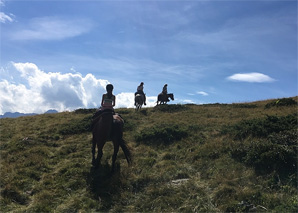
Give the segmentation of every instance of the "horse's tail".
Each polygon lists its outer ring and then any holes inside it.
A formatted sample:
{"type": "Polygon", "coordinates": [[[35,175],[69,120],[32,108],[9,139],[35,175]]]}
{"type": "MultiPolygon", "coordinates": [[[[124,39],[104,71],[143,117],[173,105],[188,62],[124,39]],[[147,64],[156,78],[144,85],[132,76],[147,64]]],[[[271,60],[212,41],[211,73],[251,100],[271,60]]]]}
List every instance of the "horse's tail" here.
{"type": "Polygon", "coordinates": [[[129,165],[130,163],[131,165],[132,159],[132,157],[131,152],[125,141],[122,139],[121,138],[120,145],[125,155],[126,159],[129,165]]]}

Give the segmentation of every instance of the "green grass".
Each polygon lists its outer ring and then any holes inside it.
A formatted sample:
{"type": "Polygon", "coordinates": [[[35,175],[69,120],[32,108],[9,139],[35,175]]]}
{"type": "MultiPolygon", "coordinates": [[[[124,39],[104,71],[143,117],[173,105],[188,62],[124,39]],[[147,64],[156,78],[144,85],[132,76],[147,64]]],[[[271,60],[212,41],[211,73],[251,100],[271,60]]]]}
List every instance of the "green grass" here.
{"type": "Polygon", "coordinates": [[[118,155],[116,171],[114,175],[110,175],[113,146],[111,142],[107,142],[104,148],[102,162],[98,170],[91,167],[91,145],[92,135],[90,131],[91,118],[96,109],[79,109],[73,112],[40,115],[13,119],[5,118],[0,120],[0,183],[1,191],[0,212],[158,212],[243,212],[251,210],[277,212],[298,212],[297,167],[297,97],[283,99],[269,100],[250,103],[229,104],[183,105],[167,105],[142,109],[139,113],[132,109],[117,109],[124,119],[124,138],[132,150],[133,156],[133,164],[128,166],[121,149],[118,155]]]}

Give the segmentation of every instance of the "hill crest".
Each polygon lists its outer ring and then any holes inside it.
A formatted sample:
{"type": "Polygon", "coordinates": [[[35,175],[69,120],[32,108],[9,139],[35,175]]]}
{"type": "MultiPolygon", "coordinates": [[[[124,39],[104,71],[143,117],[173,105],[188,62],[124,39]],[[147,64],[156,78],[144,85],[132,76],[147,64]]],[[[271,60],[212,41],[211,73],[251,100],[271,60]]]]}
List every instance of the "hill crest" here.
{"type": "Polygon", "coordinates": [[[73,112],[39,115],[32,117],[25,117],[1,119],[0,126],[1,134],[0,151],[1,171],[0,175],[1,189],[1,212],[16,211],[44,212],[83,211],[101,212],[114,211],[137,212],[159,212],[164,211],[195,212],[237,212],[253,210],[262,211],[297,212],[298,208],[297,203],[297,126],[297,97],[293,97],[284,102],[295,100],[296,104],[281,104],[280,99],[234,104],[184,105],[168,105],[142,109],[139,113],[132,109],[116,109],[125,120],[124,138],[132,150],[134,162],[131,167],[127,166],[123,153],[119,152],[116,173],[110,177],[111,161],[113,150],[112,142],[105,143],[101,168],[97,170],[91,166],[91,145],[92,135],[89,129],[92,115],[95,109],[79,109],[73,112]]]}

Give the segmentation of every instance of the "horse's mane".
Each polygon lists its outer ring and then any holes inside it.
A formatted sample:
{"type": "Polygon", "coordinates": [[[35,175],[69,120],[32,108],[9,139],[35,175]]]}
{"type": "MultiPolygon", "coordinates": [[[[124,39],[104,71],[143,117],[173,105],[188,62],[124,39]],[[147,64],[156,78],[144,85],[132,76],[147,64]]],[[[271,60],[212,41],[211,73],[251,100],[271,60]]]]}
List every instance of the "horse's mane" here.
{"type": "Polygon", "coordinates": [[[112,114],[112,111],[105,111],[100,114],[94,117],[92,121],[90,129],[93,130],[94,127],[97,122],[99,122],[99,121],[102,117],[103,116],[108,114],[112,114]]]}

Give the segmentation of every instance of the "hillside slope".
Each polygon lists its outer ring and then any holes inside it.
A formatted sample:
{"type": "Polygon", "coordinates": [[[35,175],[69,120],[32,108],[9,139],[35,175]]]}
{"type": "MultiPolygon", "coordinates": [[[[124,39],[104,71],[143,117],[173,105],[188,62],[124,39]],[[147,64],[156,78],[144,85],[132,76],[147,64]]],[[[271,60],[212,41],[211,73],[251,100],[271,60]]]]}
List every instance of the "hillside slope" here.
{"type": "Polygon", "coordinates": [[[101,168],[95,170],[91,165],[91,144],[92,136],[89,130],[91,117],[95,109],[81,109],[76,111],[16,118],[17,119],[5,118],[0,120],[1,140],[0,148],[1,164],[0,184],[1,188],[1,212],[15,211],[44,212],[100,212],[110,211],[115,212],[200,212],[251,211],[298,212],[297,183],[297,97],[279,100],[270,100],[252,103],[193,105],[168,105],[149,108],[136,112],[132,109],[117,109],[125,120],[124,137],[133,152],[133,164],[128,167],[121,149],[118,154],[116,174],[110,176],[110,169],[113,147],[110,141],[104,146],[101,168]]]}

